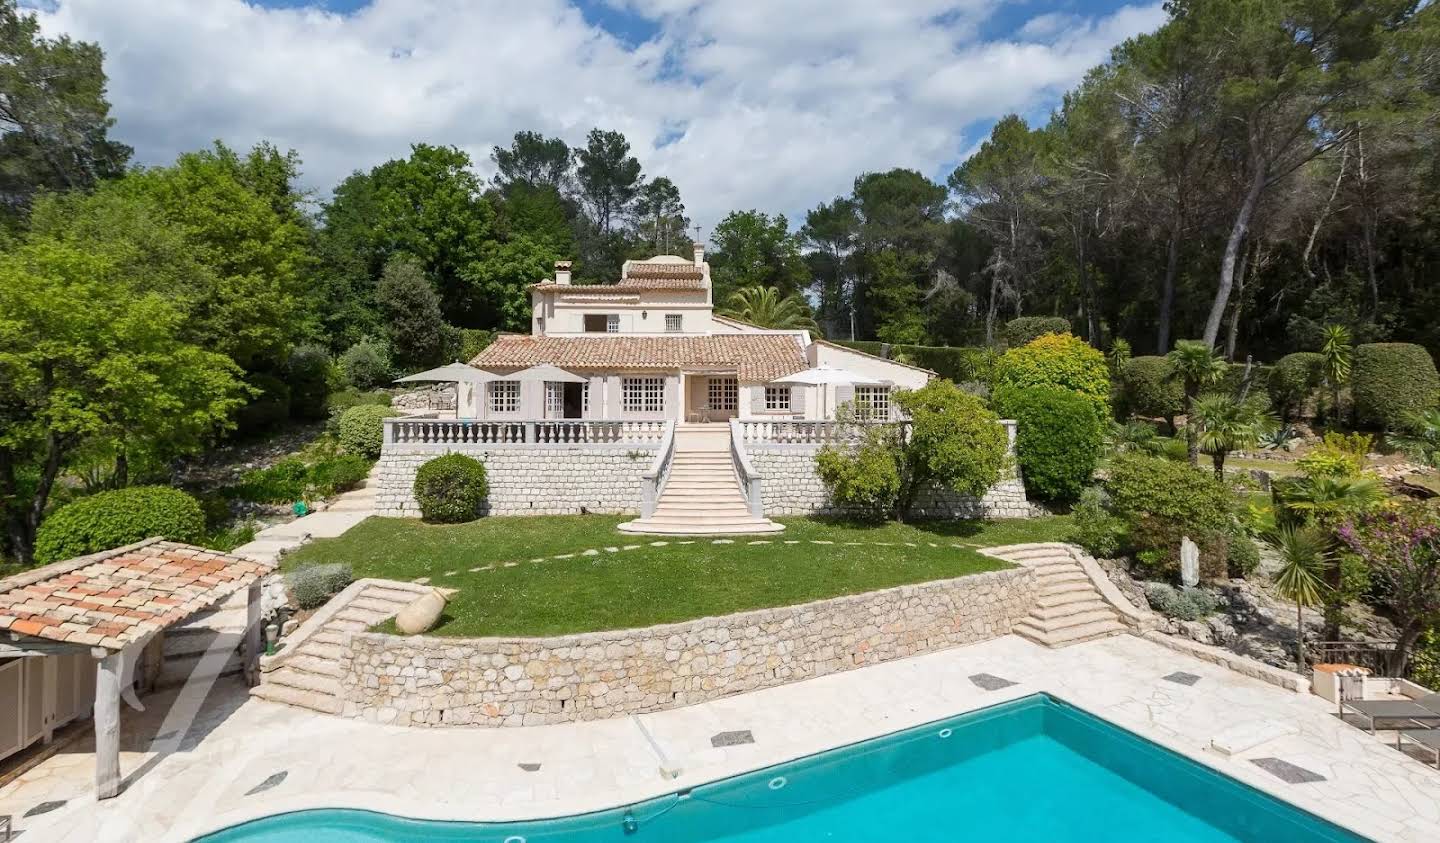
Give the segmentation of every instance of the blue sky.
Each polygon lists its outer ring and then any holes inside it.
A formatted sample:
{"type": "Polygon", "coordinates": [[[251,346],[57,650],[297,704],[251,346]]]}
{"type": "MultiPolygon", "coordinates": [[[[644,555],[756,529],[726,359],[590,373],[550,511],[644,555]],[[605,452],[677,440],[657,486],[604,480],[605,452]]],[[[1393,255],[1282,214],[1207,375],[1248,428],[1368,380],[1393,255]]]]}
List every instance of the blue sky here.
{"type": "Polygon", "coordinates": [[[754,207],[799,218],[805,209],[844,193],[859,173],[906,165],[941,180],[981,142],[995,120],[1011,111],[1042,122],[1061,94],[1123,39],[1161,24],[1160,0],[542,0],[50,0],[36,2],[47,30],[98,42],[106,51],[117,136],[135,146],[142,163],[162,163],[217,138],[243,148],[263,138],[301,153],[307,185],[322,196],[348,173],[405,153],[412,142],[454,144],[469,152],[479,171],[488,175],[490,148],[525,128],[579,142],[594,125],[624,131],[649,174],[675,179],[692,216],[708,229],[729,210],[754,207]]]}

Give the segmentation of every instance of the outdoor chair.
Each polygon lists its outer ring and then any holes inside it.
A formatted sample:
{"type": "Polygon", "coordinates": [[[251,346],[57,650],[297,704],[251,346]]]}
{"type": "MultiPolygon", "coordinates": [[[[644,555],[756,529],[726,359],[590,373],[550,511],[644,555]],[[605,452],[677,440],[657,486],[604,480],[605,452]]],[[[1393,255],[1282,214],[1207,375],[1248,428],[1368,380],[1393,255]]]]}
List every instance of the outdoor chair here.
{"type": "Polygon", "coordinates": [[[1376,733],[1376,722],[1382,720],[1397,720],[1428,729],[1440,726],[1440,694],[1431,694],[1416,701],[1396,700],[1340,700],[1340,712],[1342,716],[1348,711],[1367,719],[1372,734],[1376,733]]]}
{"type": "Polygon", "coordinates": [[[1408,741],[1428,750],[1433,754],[1435,767],[1440,770],[1440,730],[1428,729],[1419,729],[1417,730],[1402,730],[1397,732],[1397,749],[1403,751],[1404,742],[1408,741]]]}

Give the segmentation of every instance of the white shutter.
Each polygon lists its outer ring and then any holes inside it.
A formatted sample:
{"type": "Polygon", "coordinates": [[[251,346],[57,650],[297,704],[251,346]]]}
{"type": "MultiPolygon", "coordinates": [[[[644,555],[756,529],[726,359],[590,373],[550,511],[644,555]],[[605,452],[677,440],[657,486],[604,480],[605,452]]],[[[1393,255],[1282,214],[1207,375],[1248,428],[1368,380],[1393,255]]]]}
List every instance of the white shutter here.
{"type": "Polygon", "coordinates": [[[765,387],[761,386],[754,386],[749,388],[751,396],[751,409],[752,413],[757,415],[762,414],[766,411],[765,400],[765,387]]]}
{"type": "Polygon", "coordinates": [[[806,410],[806,398],[809,388],[805,386],[796,385],[791,387],[791,412],[797,416],[804,417],[806,410]]]}
{"type": "Polygon", "coordinates": [[[836,386],[835,409],[847,403],[853,403],[855,396],[855,387],[851,384],[842,384],[836,386]]]}

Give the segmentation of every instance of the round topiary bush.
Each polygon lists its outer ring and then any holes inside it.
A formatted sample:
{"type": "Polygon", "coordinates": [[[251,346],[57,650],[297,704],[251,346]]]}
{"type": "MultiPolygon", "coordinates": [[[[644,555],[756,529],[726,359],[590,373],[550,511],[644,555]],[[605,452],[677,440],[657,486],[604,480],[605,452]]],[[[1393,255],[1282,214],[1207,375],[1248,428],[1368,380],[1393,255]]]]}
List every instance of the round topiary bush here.
{"type": "Polygon", "coordinates": [[[380,455],[384,437],[383,420],[395,415],[388,407],[373,405],[362,405],[348,408],[340,415],[337,426],[337,433],[341,447],[349,453],[376,460],[380,455]]]}
{"type": "Polygon", "coordinates": [[[1023,389],[1007,387],[995,394],[995,405],[1001,416],[1018,421],[1016,446],[1017,457],[1028,494],[1043,500],[1068,502],[1077,499],[1091,478],[1102,451],[1103,430],[1089,400],[1074,392],[1054,387],[1034,387],[1023,389]]]}
{"type": "Polygon", "coordinates": [[[1051,316],[1047,317],[1037,316],[1026,316],[1013,319],[1006,323],[1003,330],[1003,337],[1009,348],[1016,348],[1025,345],[1038,338],[1047,334],[1068,334],[1072,330],[1069,322],[1065,317],[1051,316]]]}
{"type": "Polygon", "coordinates": [[[110,549],[158,536],[176,541],[193,543],[202,540],[205,534],[205,516],[199,502],[190,495],[173,488],[158,486],[137,486],[97,494],[82,498],[56,511],[43,521],[36,535],[35,559],[42,564],[110,549]]]}
{"type": "Polygon", "coordinates": [[[367,337],[354,344],[340,356],[339,365],[346,382],[351,386],[362,390],[371,389],[386,385],[390,382],[392,375],[392,364],[388,346],[380,341],[367,337]]]}
{"type": "Polygon", "coordinates": [[[1401,429],[1408,417],[1435,406],[1440,386],[1440,375],[1429,352],[1421,346],[1407,343],[1377,343],[1358,345],[1354,351],[1351,386],[1357,420],[1361,424],[1387,430],[1401,429]]]}
{"type": "Polygon", "coordinates": [[[1283,356],[1275,365],[1268,378],[1267,390],[1273,405],[1285,420],[1305,413],[1307,405],[1323,381],[1323,356],[1315,352],[1298,352],[1283,356]]]}
{"type": "Polygon", "coordinates": [[[1020,388],[1039,387],[1056,387],[1076,392],[1090,401],[1098,421],[1108,421],[1110,414],[1110,381],[1107,364],[1101,352],[1071,334],[1046,334],[1019,348],[1012,348],[1001,356],[995,365],[995,386],[1020,388]]]}
{"type": "Polygon", "coordinates": [[[488,493],[488,484],[484,465],[473,458],[460,454],[447,454],[424,463],[417,471],[413,490],[425,520],[443,523],[457,523],[474,520],[488,493]]]}
{"type": "Polygon", "coordinates": [[[1121,397],[1125,412],[1134,415],[1171,420],[1183,410],[1183,386],[1179,378],[1173,377],[1169,361],[1165,357],[1151,356],[1140,356],[1130,360],[1121,372],[1121,397]]]}

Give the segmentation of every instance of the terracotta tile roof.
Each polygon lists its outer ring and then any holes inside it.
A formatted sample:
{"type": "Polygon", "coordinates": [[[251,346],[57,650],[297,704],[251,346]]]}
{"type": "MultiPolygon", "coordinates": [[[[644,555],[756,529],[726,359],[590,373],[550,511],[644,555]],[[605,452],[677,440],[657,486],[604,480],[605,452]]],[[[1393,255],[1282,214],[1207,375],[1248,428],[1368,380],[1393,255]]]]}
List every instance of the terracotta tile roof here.
{"type": "Polygon", "coordinates": [[[659,263],[631,262],[626,265],[621,280],[614,286],[618,289],[636,289],[655,290],[659,289],[698,290],[705,289],[703,270],[692,263],[663,262],[659,263]]]}
{"type": "Polygon", "coordinates": [[[762,383],[809,368],[796,335],[776,334],[720,334],[708,336],[630,336],[552,337],[521,335],[502,335],[470,362],[473,366],[488,369],[519,368],[546,363],[573,370],[596,370],[677,369],[683,367],[735,367],[739,381],[762,383]]]}
{"type": "Polygon", "coordinates": [[[66,643],[116,650],[180,621],[238,591],[273,569],[275,565],[156,538],[137,544],[52,564],[0,580],[0,630],[66,643]]]}

